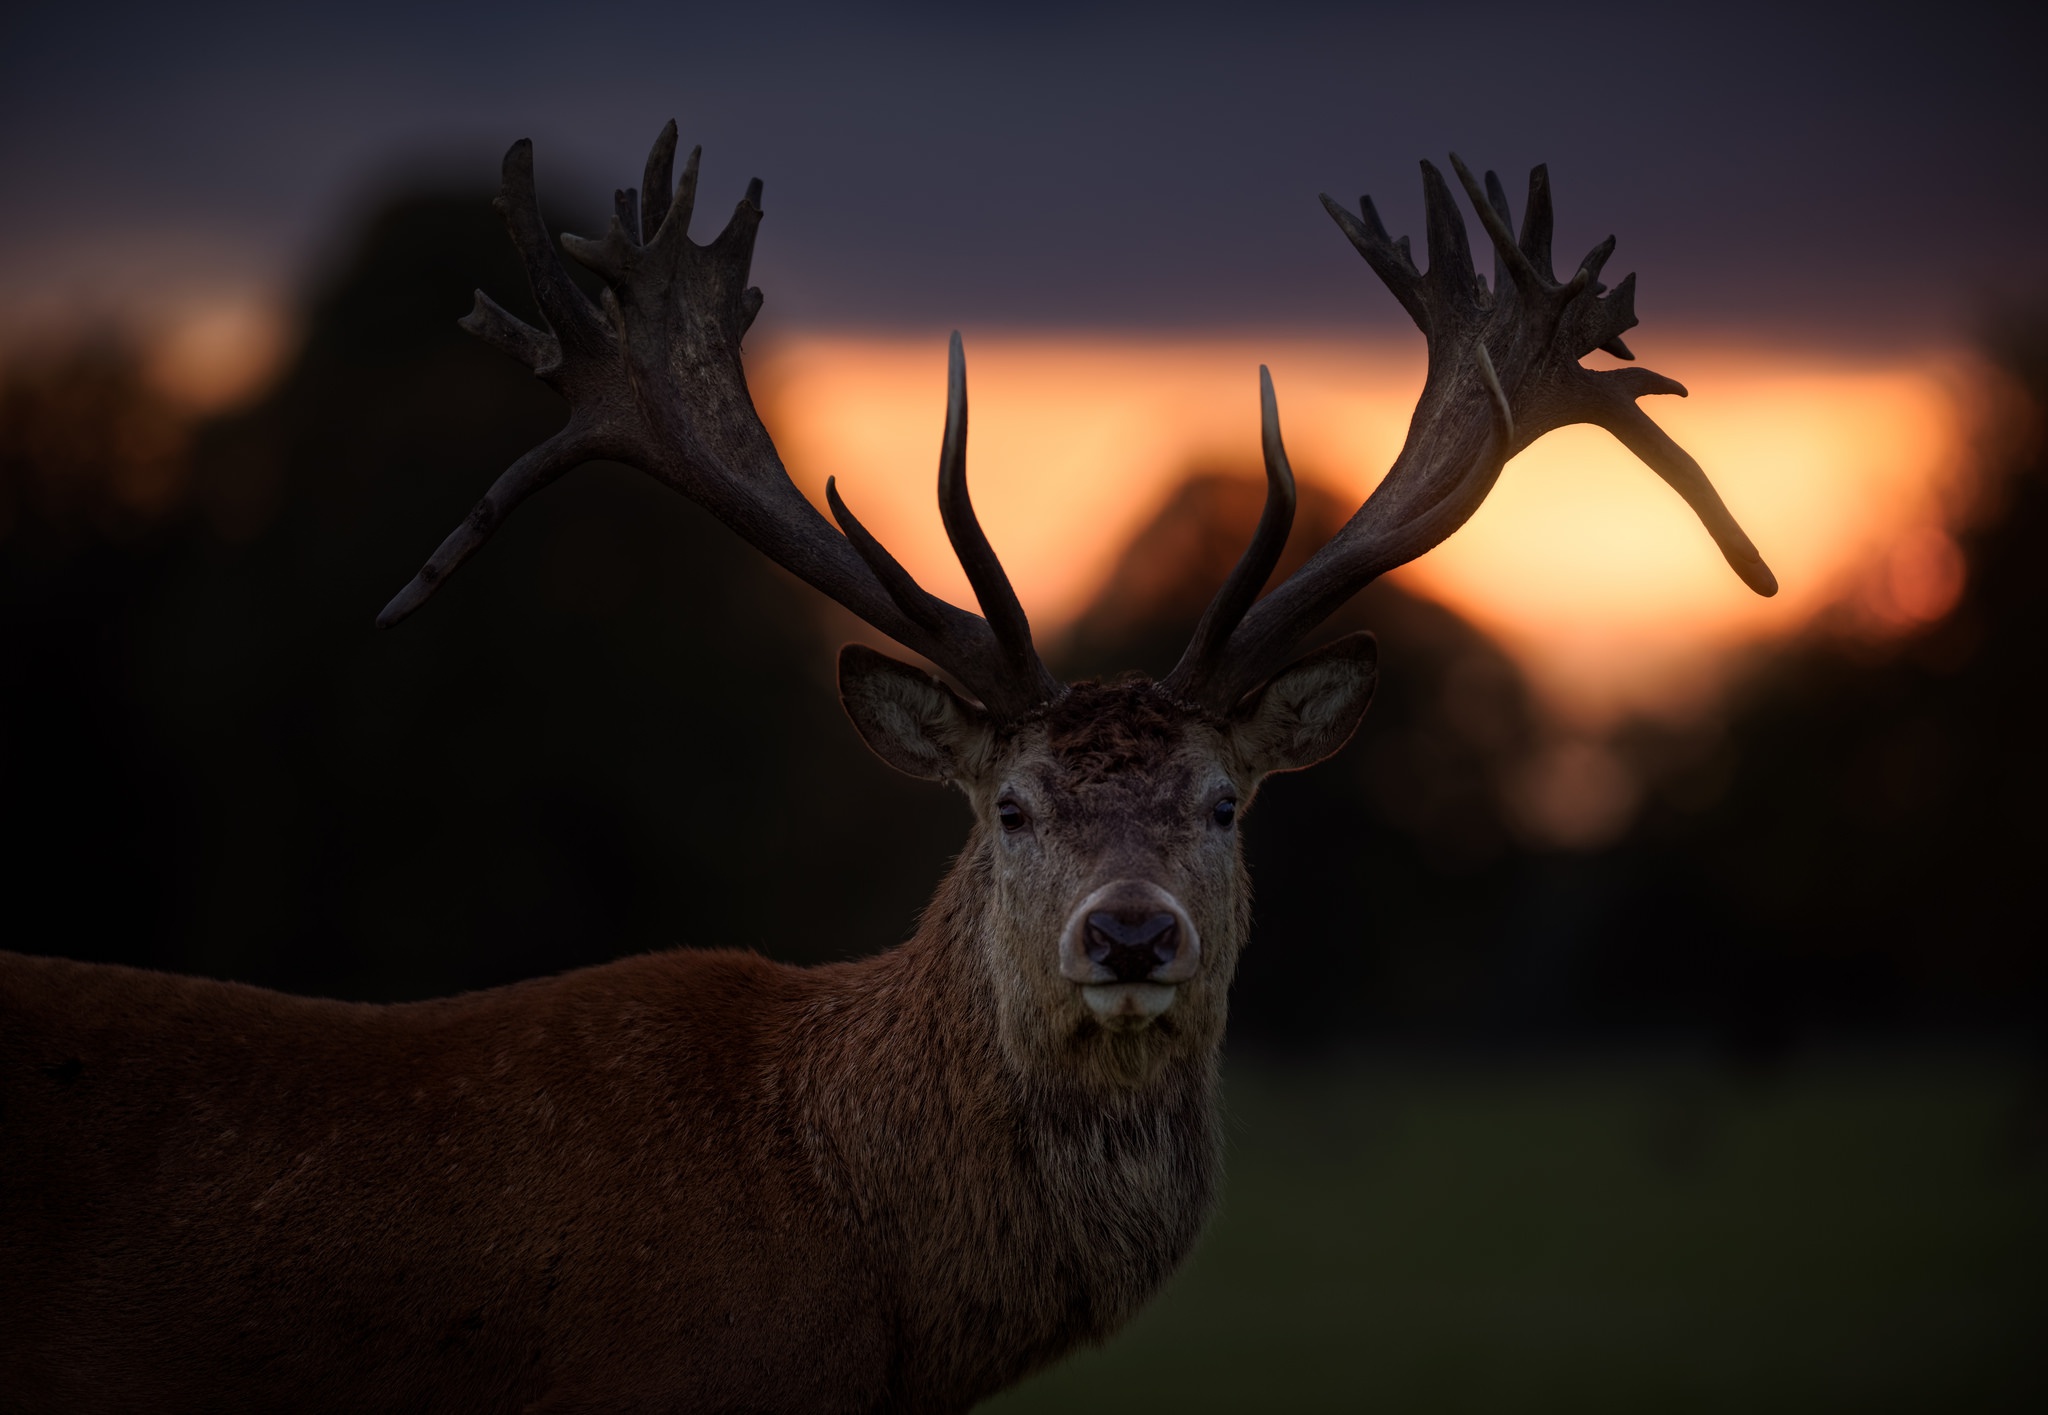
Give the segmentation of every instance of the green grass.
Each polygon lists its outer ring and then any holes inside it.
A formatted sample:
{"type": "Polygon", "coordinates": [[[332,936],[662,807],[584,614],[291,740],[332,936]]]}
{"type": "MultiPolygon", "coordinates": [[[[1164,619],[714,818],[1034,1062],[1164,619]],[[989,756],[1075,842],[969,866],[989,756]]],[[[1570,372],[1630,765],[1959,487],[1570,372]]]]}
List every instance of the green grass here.
{"type": "Polygon", "coordinates": [[[1995,1063],[1895,1059],[1806,1063],[1774,1077],[1742,1078],[1688,1063],[1426,1065],[1385,1062],[1307,1072],[1232,1066],[1226,1090],[1229,1177],[1222,1209],[1185,1271],[1123,1335],[980,1407],[984,1415],[1104,1411],[1567,1411],[1576,1412],[2048,1410],[2048,1101],[2038,1076],[1995,1063]]]}

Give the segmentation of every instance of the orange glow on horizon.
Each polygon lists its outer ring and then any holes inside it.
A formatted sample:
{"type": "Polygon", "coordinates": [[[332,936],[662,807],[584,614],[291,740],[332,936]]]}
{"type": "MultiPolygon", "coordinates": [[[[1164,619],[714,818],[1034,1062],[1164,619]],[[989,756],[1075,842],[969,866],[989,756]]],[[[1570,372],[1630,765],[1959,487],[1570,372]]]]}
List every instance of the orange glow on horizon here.
{"type": "Polygon", "coordinates": [[[201,415],[230,410],[261,393],[277,370],[290,344],[285,316],[273,303],[254,296],[226,296],[192,303],[167,320],[151,344],[149,367],[150,379],[166,394],[201,415]]]}
{"type": "MultiPolygon", "coordinates": [[[[1650,398],[1642,405],[1698,458],[1779,577],[1780,595],[1760,600],[1741,585],[1681,500],[1600,429],[1553,432],[1510,464],[1487,503],[1461,531],[1398,577],[1479,624],[1508,648],[1555,710],[1588,727],[1632,711],[1681,715],[1709,701],[1747,647],[1796,632],[1822,610],[1877,585],[1876,619],[1897,628],[1940,615],[1960,589],[1961,568],[1947,535],[1965,430],[1952,392],[1960,360],[1943,354],[1876,364],[1760,350],[1666,344],[1642,351],[1646,363],[1687,383],[1690,399],[1650,398]]],[[[1036,624],[1053,633],[1085,608],[1116,555],[1192,469],[1258,467],[1257,364],[1271,365],[1289,452],[1298,475],[1361,502],[1397,455],[1424,371],[1420,338],[1382,344],[1330,340],[1073,335],[977,338],[967,342],[971,415],[969,470],[977,509],[1036,624]]],[[[929,589],[962,605],[974,600],[945,542],[933,495],[944,400],[945,340],[798,335],[756,359],[753,376],[792,476],[822,506],[825,477],[929,589]]]]}
{"type": "Polygon", "coordinates": [[[299,336],[286,307],[265,289],[252,286],[157,291],[150,302],[107,307],[56,300],[44,307],[0,309],[0,367],[19,359],[30,364],[59,351],[108,340],[141,354],[143,372],[152,389],[192,416],[207,417],[235,411],[262,396],[278,377],[299,336]]]}

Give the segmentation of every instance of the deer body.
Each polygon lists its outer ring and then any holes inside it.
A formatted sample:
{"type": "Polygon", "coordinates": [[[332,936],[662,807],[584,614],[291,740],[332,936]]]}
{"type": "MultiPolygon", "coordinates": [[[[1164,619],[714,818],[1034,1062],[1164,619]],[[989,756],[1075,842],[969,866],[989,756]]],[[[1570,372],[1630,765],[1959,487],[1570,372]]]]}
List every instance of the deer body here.
{"type": "Polygon", "coordinates": [[[547,328],[527,326],[481,295],[465,326],[526,363],[570,401],[565,428],[511,466],[379,620],[412,614],[525,498],[586,460],[623,460],[699,502],[760,550],[964,686],[856,645],[841,651],[841,700],[869,747],[895,768],[961,789],[976,824],[910,942],[864,962],[801,971],[737,953],[669,953],[444,1001],[388,1007],[308,1001],[227,984],[0,955],[0,1410],[957,1411],[1129,1318],[1191,1248],[1216,1188],[1214,1095],[1228,991],[1249,926],[1250,896],[1235,825],[1265,776],[1325,759],[1358,728],[1376,681],[1372,638],[1355,634],[1289,662],[1313,628],[1375,576],[1424,552],[1472,514],[1513,452],[1566,422],[1603,424],[1681,491],[1752,589],[1775,582],[1698,467],[1634,403],[1679,385],[1641,370],[1588,371],[1578,361],[1634,324],[1630,281],[1602,299],[1603,244],[1563,283],[1551,273],[1549,179],[1537,168],[1518,240],[1497,182],[1456,169],[1497,253],[1493,287],[1477,277],[1450,189],[1424,164],[1431,268],[1424,275],[1371,209],[1330,211],[1430,340],[1430,372],[1401,457],[1355,517],[1296,573],[1260,599],[1289,534],[1295,500],[1270,379],[1260,370],[1267,504],[1251,543],[1164,680],[1064,685],[1047,668],[967,496],[965,356],[953,338],[939,478],[940,512],[983,615],[929,595],[826,486],[836,530],[789,481],[747,392],[739,345],[762,305],[746,282],[760,213],[758,182],[708,246],[689,239],[697,157],[672,184],[673,124],[603,240],[561,242],[606,284],[599,302],[570,281],[540,216],[527,143],[507,154],[500,205],[547,328]]]}
{"type": "Polygon", "coordinates": [[[1104,1103],[1083,1085],[1047,1085],[1006,1067],[993,1033],[991,984],[958,936],[957,875],[912,942],[860,963],[800,970],[743,953],[678,951],[442,1001],[379,1007],[294,998],[233,984],[0,954],[3,1233],[0,1260],[0,1410],[959,1411],[1078,1343],[1102,1339],[1135,1312],[1191,1247],[1214,1191],[1213,1045],[1104,1103]]]}

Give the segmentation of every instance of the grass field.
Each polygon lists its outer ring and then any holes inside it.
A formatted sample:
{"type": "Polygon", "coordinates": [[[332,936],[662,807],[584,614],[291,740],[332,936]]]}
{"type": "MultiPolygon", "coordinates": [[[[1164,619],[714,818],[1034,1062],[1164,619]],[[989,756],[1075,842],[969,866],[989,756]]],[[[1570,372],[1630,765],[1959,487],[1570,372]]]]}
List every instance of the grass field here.
{"type": "Polygon", "coordinates": [[[1804,1061],[1769,1076],[1733,1075],[1702,1062],[1376,1063],[1293,1071],[1233,1064],[1226,1087],[1229,1177],[1222,1209],[1188,1266],[1160,1299],[1106,1349],[1082,1354],[980,1408],[984,1415],[1108,1411],[1655,1411],[2048,1411],[2048,1093],[2039,1074],[1989,1060],[1871,1058],[1804,1061]]]}

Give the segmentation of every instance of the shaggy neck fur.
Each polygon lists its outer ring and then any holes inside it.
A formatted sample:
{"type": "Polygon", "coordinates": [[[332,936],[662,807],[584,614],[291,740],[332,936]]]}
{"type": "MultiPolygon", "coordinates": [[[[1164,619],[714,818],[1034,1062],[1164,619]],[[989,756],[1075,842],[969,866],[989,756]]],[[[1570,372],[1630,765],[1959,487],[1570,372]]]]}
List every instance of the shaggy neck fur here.
{"type": "Polygon", "coordinates": [[[1022,1059],[1000,1041],[996,992],[978,946],[987,892],[977,837],[943,883],[912,941],[878,958],[836,968],[805,1011],[799,1073],[791,1077],[796,1124],[820,1181],[858,1227],[895,1297],[897,1389],[951,1392],[967,1405],[1075,1348],[1108,1337],[1151,1297],[1189,1252],[1211,1208],[1219,1160],[1214,1116],[1221,1017],[1202,1039],[1186,1038],[1138,1084],[1111,1084],[1085,1054],[1056,1060],[1053,1048],[1022,1059]]]}

